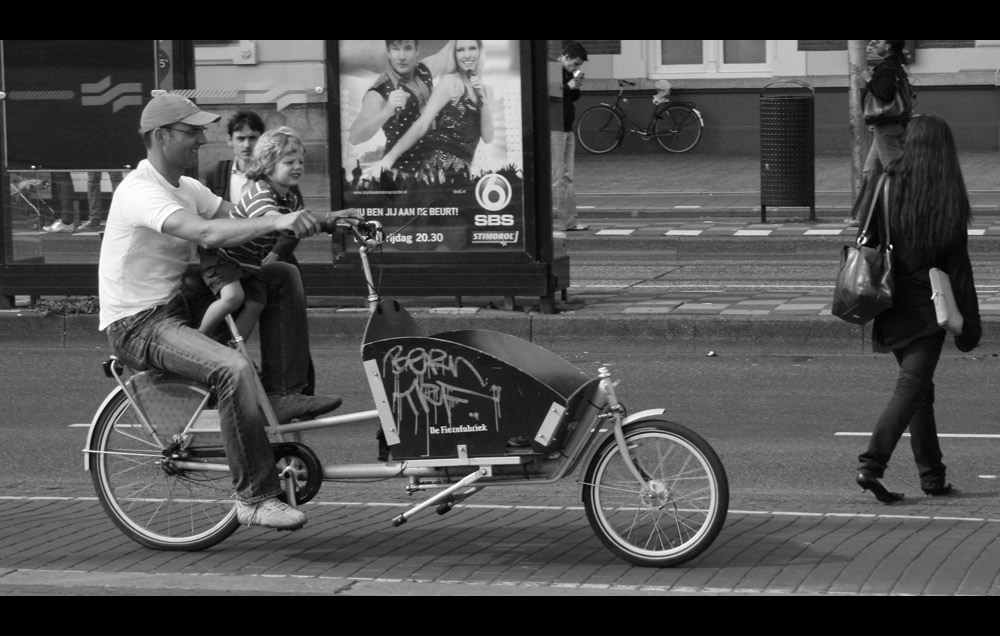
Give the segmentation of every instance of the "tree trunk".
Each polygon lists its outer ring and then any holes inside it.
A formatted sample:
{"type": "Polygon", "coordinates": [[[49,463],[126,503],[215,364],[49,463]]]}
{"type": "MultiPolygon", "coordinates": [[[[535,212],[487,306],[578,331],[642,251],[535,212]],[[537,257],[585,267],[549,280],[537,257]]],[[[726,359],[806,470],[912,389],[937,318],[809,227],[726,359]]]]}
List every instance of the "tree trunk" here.
{"type": "Polygon", "coordinates": [[[866,157],[869,143],[867,127],[864,123],[862,109],[862,93],[865,83],[863,73],[867,67],[867,48],[868,40],[848,40],[850,129],[852,134],[852,150],[851,154],[852,164],[852,193],[855,198],[860,194],[863,164],[866,157]]]}

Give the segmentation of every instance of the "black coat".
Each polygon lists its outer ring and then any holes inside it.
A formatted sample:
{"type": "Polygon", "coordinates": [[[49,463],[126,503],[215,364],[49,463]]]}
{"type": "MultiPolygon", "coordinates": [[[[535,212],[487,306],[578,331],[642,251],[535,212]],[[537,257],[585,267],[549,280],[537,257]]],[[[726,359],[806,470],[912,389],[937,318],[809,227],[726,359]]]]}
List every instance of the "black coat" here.
{"type": "MultiPolygon", "coordinates": [[[[928,270],[934,266],[949,275],[956,301],[964,321],[962,333],[954,338],[956,346],[960,351],[970,351],[978,345],[982,332],[978,301],[968,249],[968,238],[966,233],[953,245],[940,254],[931,256],[913,249],[902,241],[898,233],[891,234],[893,249],[894,293],[893,306],[875,317],[872,335],[873,349],[877,352],[884,352],[904,347],[918,337],[932,334],[941,329],[937,323],[928,270]]],[[[883,219],[881,197],[873,213],[883,219]]]]}
{"type": "MultiPolygon", "coordinates": [[[[898,56],[893,55],[883,59],[872,69],[872,76],[866,85],[866,93],[870,93],[883,102],[890,103],[894,100],[898,86],[898,82],[908,83],[908,76],[904,67],[898,56]]],[[[899,117],[880,117],[876,124],[881,125],[895,123],[905,123],[911,115],[907,114],[899,117]]]]}

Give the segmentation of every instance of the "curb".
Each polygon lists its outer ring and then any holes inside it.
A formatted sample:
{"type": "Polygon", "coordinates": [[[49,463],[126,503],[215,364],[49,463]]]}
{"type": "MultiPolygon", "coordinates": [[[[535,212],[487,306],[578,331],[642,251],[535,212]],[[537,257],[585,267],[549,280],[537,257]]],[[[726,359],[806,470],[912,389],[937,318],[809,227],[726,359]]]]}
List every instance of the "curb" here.
{"type": "MultiPolygon", "coordinates": [[[[665,258],[705,258],[718,256],[737,257],[741,255],[779,259],[825,259],[835,264],[842,246],[854,243],[855,236],[848,235],[810,236],[777,234],[763,237],[737,236],[668,236],[661,230],[641,229],[627,235],[599,235],[591,233],[581,236],[577,233],[566,242],[567,253],[582,255],[606,252],[635,252],[652,251],[665,258]]],[[[978,260],[1000,260],[1000,236],[969,236],[969,255],[978,260]]]]}
{"type": "MultiPolygon", "coordinates": [[[[612,340],[615,348],[623,350],[647,349],[653,346],[664,354],[706,354],[720,352],[754,355],[820,354],[871,354],[870,326],[850,325],[831,316],[757,316],[588,314],[575,313],[549,314],[479,310],[474,313],[456,309],[410,309],[411,313],[427,335],[465,329],[480,329],[507,333],[555,351],[576,346],[584,339],[612,340]]],[[[46,315],[28,311],[0,311],[0,348],[109,349],[105,335],[97,330],[98,317],[94,315],[46,315]]],[[[368,319],[364,310],[309,309],[310,345],[317,350],[359,347],[368,319]]],[[[981,344],[972,356],[994,355],[1000,348],[1000,330],[987,327],[981,344]]],[[[986,316],[984,322],[1000,325],[1000,317],[986,316]]]]}

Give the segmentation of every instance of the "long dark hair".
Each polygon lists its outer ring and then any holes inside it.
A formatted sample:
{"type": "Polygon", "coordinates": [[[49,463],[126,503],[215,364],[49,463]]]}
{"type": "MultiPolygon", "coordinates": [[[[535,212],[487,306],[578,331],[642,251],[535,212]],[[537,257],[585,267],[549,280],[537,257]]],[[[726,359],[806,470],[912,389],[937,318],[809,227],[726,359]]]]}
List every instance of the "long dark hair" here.
{"type": "Polygon", "coordinates": [[[907,124],[902,157],[888,166],[887,173],[892,177],[891,188],[893,192],[891,210],[893,236],[908,247],[932,256],[939,255],[967,237],[967,229],[972,218],[971,208],[951,128],[943,119],[934,115],[918,115],[907,124]]]}

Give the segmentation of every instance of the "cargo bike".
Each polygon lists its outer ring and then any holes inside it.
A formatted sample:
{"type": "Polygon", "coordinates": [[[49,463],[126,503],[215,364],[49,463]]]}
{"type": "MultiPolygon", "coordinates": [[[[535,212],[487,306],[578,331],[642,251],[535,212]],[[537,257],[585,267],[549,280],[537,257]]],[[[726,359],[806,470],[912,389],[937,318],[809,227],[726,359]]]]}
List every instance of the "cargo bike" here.
{"type": "MultiPolygon", "coordinates": [[[[348,223],[355,238],[368,288],[369,316],[361,347],[363,370],[371,390],[373,409],[279,425],[258,381],[260,403],[267,416],[276,465],[287,502],[298,507],[314,498],[324,482],[399,478],[409,493],[427,496],[391,520],[396,527],[429,508],[443,514],[484,488],[551,484],[575,474],[588,521],[601,541],[617,556],[636,565],[658,567],[676,566],[701,554],[719,534],[728,512],[728,482],[722,463],[713,448],[695,432],[666,418],[662,407],[627,414],[607,367],[590,376],[555,354],[526,340],[491,330],[460,330],[426,336],[400,302],[378,297],[368,256],[386,239],[378,222],[348,223]],[[307,432],[370,421],[378,424],[383,456],[371,464],[327,464],[303,441],[307,432]]],[[[100,406],[90,426],[84,458],[103,508],[127,536],[146,547],[163,550],[200,550],[219,544],[239,527],[212,388],[154,370],[132,374],[113,356],[104,369],[118,384],[100,406]]],[[[236,347],[249,356],[231,318],[227,321],[236,347]]]]}

